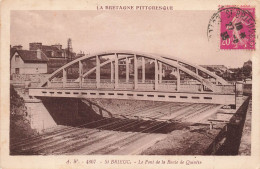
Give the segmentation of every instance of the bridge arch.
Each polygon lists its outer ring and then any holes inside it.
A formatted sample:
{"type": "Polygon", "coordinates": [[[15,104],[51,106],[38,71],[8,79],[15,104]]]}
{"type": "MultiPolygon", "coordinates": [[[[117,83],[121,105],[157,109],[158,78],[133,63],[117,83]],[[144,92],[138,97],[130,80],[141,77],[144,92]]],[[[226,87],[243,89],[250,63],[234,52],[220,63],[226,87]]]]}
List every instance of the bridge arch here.
{"type": "MultiPolygon", "coordinates": [[[[114,52],[106,52],[94,54],[90,56],[84,56],[76,59],[72,61],[58,69],[49,76],[48,76],[47,80],[42,83],[39,87],[46,87],[55,76],[62,71],[63,73],[63,82],[66,83],[67,78],[65,77],[67,74],[66,69],[75,64],[79,62],[79,78],[74,81],[79,83],[79,85],[81,88],[82,80],[91,73],[96,72],[96,78],[97,88],[99,88],[100,78],[100,68],[108,64],[115,64],[115,83],[115,88],[117,88],[118,79],[116,79],[118,75],[118,61],[124,59],[128,60],[129,59],[134,59],[134,77],[135,89],[138,84],[137,73],[137,57],[146,58],[153,60],[155,64],[155,85],[154,90],[157,90],[158,86],[158,75],[160,76],[161,72],[158,72],[161,67],[161,63],[168,65],[177,69],[177,85],[176,90],[178,91],[180,84],[180,70],[186,73],[194,78],[200,82],[204,86],[209,89],[213,92],[218,92],[218,87],[207,79],[204,78],[197,73],[191,70],[180,64],[180,62],[191,66],[198,70],[202,71],[210,76],[215,78],[218,83],[225,85],[228,83],[225,80],[218,76],[199,66],[190,63],[178,58],[174,57],[163,56],[152,54],[146,54],[138,52],[124,51],[118,51],[114,52]],[[83,70],[82,61],[88,60],[88,59],[96,58],[96,66],[91,69],[83,74],[83,70]],[[99,58],[102,56],[113,56],[115,57],[108,60],[101,64],[99,58]]],[[[143,68],[143,63],[142,66],[143,68]]]]}

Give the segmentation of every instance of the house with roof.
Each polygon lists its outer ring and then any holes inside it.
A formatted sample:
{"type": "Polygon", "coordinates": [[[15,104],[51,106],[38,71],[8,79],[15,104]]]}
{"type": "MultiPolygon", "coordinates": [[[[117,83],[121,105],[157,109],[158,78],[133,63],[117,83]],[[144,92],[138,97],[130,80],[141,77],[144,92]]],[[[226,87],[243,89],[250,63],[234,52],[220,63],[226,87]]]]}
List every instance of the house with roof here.
{"type": "Polygon", "coordinates": [[[30,51],[34,51],[40,49],[45,55],[48,59],[47,66],[47,73],[51,73],[53,72],[67,63],[71,60],[75,59],[76,58],[76,54],[77,53],[73,52],[72,46],[68,51],[68,48],[63,49],[61,44],[49,45],[44,45],[40,42],[31,42],[33,43],[29,43],[29,49],[30,51]]]}
{"type": "Polygon", "coordinates": [[[68,51],[68,48],[63,49],[61,44],[49,45],[44,45],[40,42],[31,42],[33,43],[29,43],[29,50],[35,50],[40,49],[48,58],[65,59],[71,59],[71,60],[76,57],[76,53],[72,51],[74,49],[70,48],[68,51]]]}
{"type": "Polygon", "coordinates": [[[13,48],[12,50],[11,48],[11,56],[10,60],[11,64],[11,74],[40,74],[47,73],[47,65],[48,59],[46,55],[39,49],[35,50],[25,50],[17,49],[13,48]]]}

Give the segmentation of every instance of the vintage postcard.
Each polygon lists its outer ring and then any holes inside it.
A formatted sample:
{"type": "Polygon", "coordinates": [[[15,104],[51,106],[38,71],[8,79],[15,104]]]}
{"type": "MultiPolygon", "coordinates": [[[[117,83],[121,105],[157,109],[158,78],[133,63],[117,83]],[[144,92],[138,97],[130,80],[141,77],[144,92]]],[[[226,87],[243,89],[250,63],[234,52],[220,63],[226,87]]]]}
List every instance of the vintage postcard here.
{"type": "Polygon", "coordinates": [[[1,5],[1,145],[0,168],[15,168],[157,168],[237,168],[256,169],[260,167],[260,126],[259,103],[260,99],[259,84],[260,67],[259,50],[259,17],[260,1],[245,2],[239,1],[182,1],[172,0],[152,1],[148,0],[106,1],[68,1],[54,0],[38,1],[30,0],[20,1],[3,0],[1,5]]]}

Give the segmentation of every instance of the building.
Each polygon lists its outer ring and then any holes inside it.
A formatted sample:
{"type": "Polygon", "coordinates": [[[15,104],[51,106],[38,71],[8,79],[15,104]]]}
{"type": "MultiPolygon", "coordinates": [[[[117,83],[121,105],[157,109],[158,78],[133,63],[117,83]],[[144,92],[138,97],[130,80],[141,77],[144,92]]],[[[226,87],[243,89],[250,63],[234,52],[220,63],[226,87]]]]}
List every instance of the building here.
{"type": "Polygon", "coordinates": [[[225,66],[223,65],[199,65],[202,67],[212,72],[221,77],[225,79],[228,79],[232,77],[234,73],[234,72],[225,66]]]}
{"type": "Polygon", "coordinates": [[[49,58],[68,59],[72,60],[76,57],[76,53],[73,52],[72,48],[69,48],[69,51],[68,48],[63,49],[61,44],[49,45],[42,45],[42,43],[40,42],[32,42],[34,43],[29,43],[29,50],[35,50],[39,49],[49,58]]]}
{"type": "Polygon", "coordinates": [[[33,50],[34,51],[38,49],[39,49],[46,55],[48,59],[47,66],[47,73],[52,73],[56,70],[64,65],[70,61],[75,59],[77,56],[75,52],[73,52],[71,41],[69,38],[68,44],[69,48],[67,48],[63,49],[61,44],[49,45],[44,45],[40,42],[37,42],[29,43],[29,50],[33,50]]]}
{"type": "Polygon", "coordinates": [[[47,73],[47,65],[48,59],[46,55],[40,50],[22,50],[22,47],[18,48],[11,48],[11,74],[38,74],[47,73]]]}
{"type": "MultiPolygon", "coordinates": [[[[14,46],[10,46],[10,55],[12,58],[14,54],[17,50],[18,51],[17,55],[21,54],[22,56],[26,61],[25,63],[29,61],[26,60],[27,57],[23,55],[27,55],[32,56],[37,50],[41,50],[41,55],[45,57],[43,60],[47,60],[45,64],[47,63],[47,72],[46,72],[45,68],[43,72],[43,67],[41,68],[41,72],[38,68],[38,72],[40,73],[44,72],[45,73],[51,74],[52,73],[56,70],[72,60],[86,55],[82,52],[81,52],[77,54],[73,52],[72,43],[71,39],[68,39],[68,47],[64,49],[63,49],[61,44],[48,45],[44,45],[40,42],[35,42],[29,43],[29,50],[22,50],[23,46],[19,45],[14,46]]],[[[16,64],[21,64],[23,63],[14,62],[16,61],[12,59],[13,63],[11,63],[12,70],[10,72],[15,73],[15,67],[18,72],[23,74],[27,74],[26,73],[22,73],[26,71],[23,67],[23,69],[17,67],[18,65],[16,64]]],[[[34,61],[34,64],[39,64],[34,61]]],[[[21,57],[21,61],[23,61],[24,63],[24,61],[21,57]]],[[[24,65],[20,65],[18,66],[22,66],[24,65]]],[[[35,72],[33,73],[38,73],[36,72],[35,72]]],[[[31,56],[30,59],[32,58],[31,56]]],[[[40,61],[39,59],[38,62],[40,61]]],[[[43,63],[42,61],[41,64],[43,63]]]]}

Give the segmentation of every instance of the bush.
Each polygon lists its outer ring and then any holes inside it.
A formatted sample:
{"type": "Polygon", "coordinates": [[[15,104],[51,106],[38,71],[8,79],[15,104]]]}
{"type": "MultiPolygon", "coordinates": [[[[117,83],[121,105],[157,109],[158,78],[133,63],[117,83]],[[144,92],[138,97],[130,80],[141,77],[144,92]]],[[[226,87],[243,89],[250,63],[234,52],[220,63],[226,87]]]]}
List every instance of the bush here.
{"type": "Polygon", "coordinates": [[[15,90],[13,86],[11,84],[10,89],[10,142],[12,146],[12,143],[18,141],[27,137],[30,137],[36,135],[37,133],[35,130],[31,129],[30,123],[28,119],[27,118],[28,115],[26,106],[25,106],[23,98],[21,98],[15,90]]]}

